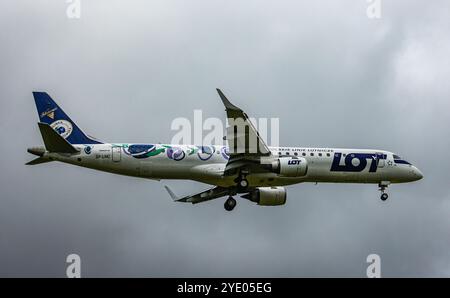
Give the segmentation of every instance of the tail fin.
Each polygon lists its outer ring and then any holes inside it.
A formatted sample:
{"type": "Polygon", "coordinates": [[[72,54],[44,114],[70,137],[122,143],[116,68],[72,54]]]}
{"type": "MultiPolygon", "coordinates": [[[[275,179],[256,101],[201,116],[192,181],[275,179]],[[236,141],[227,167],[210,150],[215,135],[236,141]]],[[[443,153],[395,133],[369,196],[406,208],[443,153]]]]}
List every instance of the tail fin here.
{"type": "Polygon", "coordinates": [[[101,144],[102,142],[92,139],[85,134],[56,103],[46,92],[33,92],[34,98],[39,116],[40,122],[48,125],[70,144],[101,144]]]}

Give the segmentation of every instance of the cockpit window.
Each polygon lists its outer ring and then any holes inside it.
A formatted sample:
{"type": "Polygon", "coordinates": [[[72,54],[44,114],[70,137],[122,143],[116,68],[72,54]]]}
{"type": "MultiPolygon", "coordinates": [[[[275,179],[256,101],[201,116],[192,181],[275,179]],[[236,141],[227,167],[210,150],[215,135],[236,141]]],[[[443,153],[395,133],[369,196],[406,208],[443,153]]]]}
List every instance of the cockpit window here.
{"type": "Polygon", "coordinates": [[[394,162],[397,164],[403,164],[410,165],[410,163],[399,156],[394,154],[393,153],[394,162]]]}

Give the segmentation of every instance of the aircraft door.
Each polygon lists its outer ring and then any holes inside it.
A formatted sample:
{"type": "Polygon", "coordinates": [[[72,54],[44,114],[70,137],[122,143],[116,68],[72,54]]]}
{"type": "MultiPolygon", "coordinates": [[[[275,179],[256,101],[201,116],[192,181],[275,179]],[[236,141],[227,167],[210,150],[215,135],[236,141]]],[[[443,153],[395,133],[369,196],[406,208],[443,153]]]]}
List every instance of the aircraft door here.
{"type": "Polygon", "coordinates": [[[120,162],[121,160],[121,147],[112,147],[112,161],[115,162],[120,162]]]}

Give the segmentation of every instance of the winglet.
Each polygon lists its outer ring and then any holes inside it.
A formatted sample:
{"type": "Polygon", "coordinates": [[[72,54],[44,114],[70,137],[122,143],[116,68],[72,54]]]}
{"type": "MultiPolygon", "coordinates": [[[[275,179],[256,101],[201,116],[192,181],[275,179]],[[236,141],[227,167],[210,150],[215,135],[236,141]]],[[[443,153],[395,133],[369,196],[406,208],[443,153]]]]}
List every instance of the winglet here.
{"type": "Polygon", "coordinates": [[[220,89],[216,88],[217,91],[224,105],[227,110],[234,110],[241,111],[241,109],[232,104],[226,97],[220,89]]]}
{"type": "Polygon", "coordinates": [[[175,194],[168,186],[164,185],[165,188],[173,200],[176,201],[180,200],[180,198],[175,195],[175,194]]]}

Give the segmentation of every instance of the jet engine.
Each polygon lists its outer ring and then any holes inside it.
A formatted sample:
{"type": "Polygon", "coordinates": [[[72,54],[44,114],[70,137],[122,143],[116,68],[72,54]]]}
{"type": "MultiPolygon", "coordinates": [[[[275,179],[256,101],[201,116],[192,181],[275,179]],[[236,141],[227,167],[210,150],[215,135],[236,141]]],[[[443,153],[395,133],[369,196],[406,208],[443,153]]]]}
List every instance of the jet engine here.
{"type": "Polygon", "coordinates": [[[307,160],[302,157],[281,157],[272,163],[272,171],[273,171],[281,176],[290,177],[301,177],[307,174],[308,167],[307,160]]]}
{"type": "Polygon", "coordinates": [[[281,205],[285,204],[286,200],[286,192],[285,188],[281,187],[258,187],[253,191],[249,193],[242,196],[242,197],[250,200],[257,203],[258,205],[265,206],[274,206],[281,205]]]}

